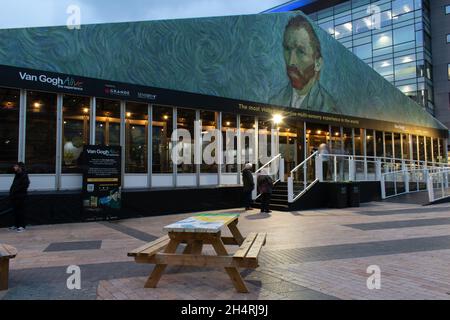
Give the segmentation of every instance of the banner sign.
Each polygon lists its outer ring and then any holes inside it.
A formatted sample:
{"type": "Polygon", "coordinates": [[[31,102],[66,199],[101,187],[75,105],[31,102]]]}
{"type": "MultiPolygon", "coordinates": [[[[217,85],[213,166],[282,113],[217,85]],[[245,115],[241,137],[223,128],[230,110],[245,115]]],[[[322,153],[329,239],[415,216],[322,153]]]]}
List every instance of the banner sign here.
{"type": "Polygon", "coordinates": [[[179,91],[97,79],[44,71],[0,65],[0,86],[12,87],[24,89],[45,91],[81,95],[109,99],[117,99],[149,104],[170,105],[178,107],[220,111],[228,113],[235,113],[267,117],[272,117],[275,112],[287,117],[294,118],[304,121],[354,128],[364,128],[392,132],[409,133],[419,135],[448,137],[448,130],[380,120],[343,115],[339,115],[311,110],[305,110],[252,102],[179,91]]]}
{"type": "Polygon", "coordinates": [[[121,172],[121,146],[116,146],[90,145],[84,147],[83,156],[84,169],[83,180],[83,208],[86,216],[86,220],[94,220],[117,217],[118,212],[121,208],[121,193],[122,189],[121,172]]]}

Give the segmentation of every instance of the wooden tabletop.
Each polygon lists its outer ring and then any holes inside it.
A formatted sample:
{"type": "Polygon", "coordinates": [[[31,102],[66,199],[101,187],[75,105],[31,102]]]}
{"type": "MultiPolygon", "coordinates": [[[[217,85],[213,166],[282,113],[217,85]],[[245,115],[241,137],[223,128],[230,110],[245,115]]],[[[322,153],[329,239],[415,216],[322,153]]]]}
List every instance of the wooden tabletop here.
{"type": "Polygon", "coordinates": [[[13,258],[17,255],[17,251],[14,247],[4,244],[0,244],[0,258],[4,257],[5,258],[13,258]]]}
{"type": "Polygon", "coordinates": [[[188,232],[211,233],[215,233],[219,232],[222,228],[228,225],[239,218],[239,214],[235,213],[221,213],[219,214],[199,214],[189,218],[185,219],[164,227],[163,230],[167,232],[188,232]]]}

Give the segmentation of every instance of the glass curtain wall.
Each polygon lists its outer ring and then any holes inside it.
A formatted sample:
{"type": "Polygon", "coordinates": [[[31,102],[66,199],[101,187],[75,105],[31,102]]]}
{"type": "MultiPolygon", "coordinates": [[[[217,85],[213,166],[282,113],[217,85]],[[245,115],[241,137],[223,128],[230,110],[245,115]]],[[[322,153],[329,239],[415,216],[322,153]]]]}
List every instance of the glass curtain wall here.
{"type": "Polygon", "coordinates": [[[120,103],[119,101],[103,99],[96,99],[96,129],[95,138],[96,144],[100,145],[113,146],[120,146],[120,126],[121,120],[120,103]]]}
{"type": "Polygon", "coordinates": [[[148,161],[148,138],[148,106],[145,104],[131,103],[127,103],[126,106],[125,139],[125,173],[147,173],[148,161]]]}

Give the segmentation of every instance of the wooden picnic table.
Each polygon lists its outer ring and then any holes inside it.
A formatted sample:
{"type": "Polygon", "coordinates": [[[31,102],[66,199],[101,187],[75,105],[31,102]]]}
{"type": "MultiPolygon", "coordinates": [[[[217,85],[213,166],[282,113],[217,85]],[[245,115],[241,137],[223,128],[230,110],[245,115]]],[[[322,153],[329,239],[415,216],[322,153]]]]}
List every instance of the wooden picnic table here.
{"type": "Polygon", "coordinates": [[[13,247],[5,244],[0,244],[0,291],[6,290],[8,289],[9,273],[9,264],[10,260],[15,258],[17,254],[17,250],[13,247]]]}
{"type": "Polygon", "coordinates": [[[146,283],[145,288],[155,288],[159,281],[167,265],[197,266],[208,267],[224,267],[238,292],[247,293],[248,290],[237,268],[258,268],[258,257],[262,246],[266,243],[266,233],[251,233],[245,240],[237,227],[239,214],[232,213],[230,214],[201,214],[179,221],[163,228],[169,234],[128,253],[128,256],[134,257],[137,263],[152,263],[156,265],[146,283]],[[218,256],[201,254],[205,244],[212,245],[218,256]],[[236,245],[241,246],[234,255],[229,255],[225,245],[236,245]],[[223,227],[228,227],[233,237],[221,237],[223,227]],[[178,246],[183,243],[187,245],[182,254],[176,254],[178,246]]]}

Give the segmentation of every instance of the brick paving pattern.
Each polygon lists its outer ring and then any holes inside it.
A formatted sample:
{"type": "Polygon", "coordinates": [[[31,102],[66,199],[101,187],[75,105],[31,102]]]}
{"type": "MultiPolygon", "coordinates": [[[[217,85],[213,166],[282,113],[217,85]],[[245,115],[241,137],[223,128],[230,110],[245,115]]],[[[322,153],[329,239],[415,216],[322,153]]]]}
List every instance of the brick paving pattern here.
{"type": "MultiPolygon", "coordinates": [[[[244,236],[250,232],[267,232],[267,243],[260,256],[260,267],[255,270],[240,269],[249,289],[249,294],[236,293],[226,273],[218,268],[168,267],[156,289],[144,289],[144,283],[154,266],[135,263],[133,259],[127,257],[127,252],[145,243],[163,235],[162,227],[193,214],[187,214],[133,219],[116,222],[107,222],[31,227],[24,233],[19,234],[0,228],[0,242],[9,244],[17,248],[19,253],[16,259],[11,260],[10,289],[0,293],[0,299],[44,299],[153,300],[157,299],[170,300],[198,299],[205,300],[223,299],[230,300],[274,300],[383,299],[450,299],[450,227],[450,204],[427,206],[391,201],[368,203],[359,208],[314,210],[291,212],[277,212],[262,215],[256,210],[243,213],[240,209],[217,211],[242,213],[238,225],[244,236]],[[68,278],[67,267],[75,264],[81,268],[81,290],[68,290],[66,283],[68,278]],[[366,283],[369,276],[367,268],[373,265],[379,266],[381,273],[381,289],[369,290],[366,283]]],[[[212,248],[206,245],[205,250],[212,253],[212,248]]],[[[228,247],[231,253],[235,251],[236,247],[228,247]]]]}

